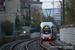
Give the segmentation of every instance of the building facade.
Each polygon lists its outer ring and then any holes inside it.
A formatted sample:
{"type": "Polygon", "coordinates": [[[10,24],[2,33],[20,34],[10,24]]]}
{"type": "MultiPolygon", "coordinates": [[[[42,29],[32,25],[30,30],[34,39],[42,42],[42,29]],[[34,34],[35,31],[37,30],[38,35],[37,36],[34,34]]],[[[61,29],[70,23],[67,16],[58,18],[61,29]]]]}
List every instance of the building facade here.
{"type": "Polygon", "coordinates": [[[57,25],[61,25],[61,13],[60,12],[56,12],[54,16],[54,20],[57,25]]]}
{"type": "Polygon", "coordinates": [[[42,3],[38,0],[29,0],[31,1],[27,0],[0,0],[0,20],[3,21],[8,20],[12,22],[14,22],[14,21],[17,15],[19,18],[21,22],[23,18],[23,16],[26,16],[27,11],[29,14],[29,5],[30,3],[30,8],[34,6],[32,5],[35,5],[42,9],[42,3]]]}
{"type": "Polygon", "coordinates": [[[3,16],[5,13],[5,3],[4,5],[5,1],[6,0],[0,0],[0,21],[5,20],[5,18],[4,17],[6,16],[3,16]]]}
{"type": "MultiPolygon", "coordinates": [[[[4,20],[9,20],[9,21],[14,22],[15,18],[18,15],[20,20],[21,19],[21,7],[20,7],[20,0],[5,0],[3,1],[3,5],[2,6],[3,6],[3,9],[2,8],[0,9],[0,19],[1,21],[4,21],[4,20]],[[4,5],[4,6],[3,6],[4,5]]],[[[0,2],[2,2],[2,0],[0,0],[0,2]]],[[[1,5],[1,4],[0,5],[1,5]]]]}
{"type": "Polygon", "coordinates": [[[56,12],[54,16],[54,20],[56,21],[57,20],[61,20],[61,15],[60,17],[61,13],[60,12],[56,12]]]}

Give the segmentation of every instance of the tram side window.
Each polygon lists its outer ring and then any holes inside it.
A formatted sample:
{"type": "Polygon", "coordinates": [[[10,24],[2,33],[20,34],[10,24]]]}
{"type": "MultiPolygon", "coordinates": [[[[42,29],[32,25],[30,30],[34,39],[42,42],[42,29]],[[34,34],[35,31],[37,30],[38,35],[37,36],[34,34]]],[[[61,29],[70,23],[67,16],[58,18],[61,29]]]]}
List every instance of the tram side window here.
{"type": "Polygon", "coordinates": [[[52,28],[52,34],[53,32],[53,26],[52,28]]]}

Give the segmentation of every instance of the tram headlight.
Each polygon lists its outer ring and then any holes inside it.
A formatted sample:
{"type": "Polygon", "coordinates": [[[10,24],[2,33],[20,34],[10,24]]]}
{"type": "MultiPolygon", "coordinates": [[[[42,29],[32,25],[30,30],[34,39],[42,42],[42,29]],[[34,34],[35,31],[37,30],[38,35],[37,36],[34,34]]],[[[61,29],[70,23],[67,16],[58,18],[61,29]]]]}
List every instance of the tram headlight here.
{"type": "Polygon", "coordinates": [[[51,37],[47,38],[50,39],[51,39],[51,37]]]}
{"type": "Polygon", "coordinates": [[[43,41],[45,38],[46,37],[42,37],[43,41]]]}

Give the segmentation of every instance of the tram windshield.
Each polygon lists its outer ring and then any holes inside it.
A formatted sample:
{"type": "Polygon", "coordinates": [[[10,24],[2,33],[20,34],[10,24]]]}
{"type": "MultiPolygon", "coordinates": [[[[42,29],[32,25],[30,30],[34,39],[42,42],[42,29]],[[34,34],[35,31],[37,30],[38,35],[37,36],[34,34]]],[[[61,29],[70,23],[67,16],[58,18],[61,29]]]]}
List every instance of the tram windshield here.
{"type": "Polygon", "coordinates": [[[47,34],[51,33],[51,30],[49,26],[44,26],[43,31],[42,29],[43,34],[47,34]]]}

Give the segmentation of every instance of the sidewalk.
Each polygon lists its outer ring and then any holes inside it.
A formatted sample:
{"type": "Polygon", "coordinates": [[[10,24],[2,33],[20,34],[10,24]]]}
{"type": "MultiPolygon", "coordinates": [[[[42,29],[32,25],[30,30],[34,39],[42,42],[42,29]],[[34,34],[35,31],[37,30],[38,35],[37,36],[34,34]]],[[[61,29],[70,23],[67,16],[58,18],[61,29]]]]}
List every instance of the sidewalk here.
{"type": "Polygon", "coordinates": [[[71,45],[72,44],[67,44],[64,42],[60,41],[60,40],[59,36],[56,40],[56,43],[60,44],[62,46],[59,46],[59,48],[62,47],[62,49],[67,50],[75,50],[75,46],[71,45]]]}
{"type": "Polygon", "coordinates": [[[65,42],[60,41],[60,40],[59,36],[56,40],[57,43],[63,46],[72,46],[70,44],[66,44],[65,42]]]}
{"type": "Polygon", "coordinates": [[[57,37],[56,42],[62,45],[63,46],[73,46],[70,44],[66,44],[66,43],[61,41],[60,38],[60,34],[57,34],[58,38],[57,37]]]}

